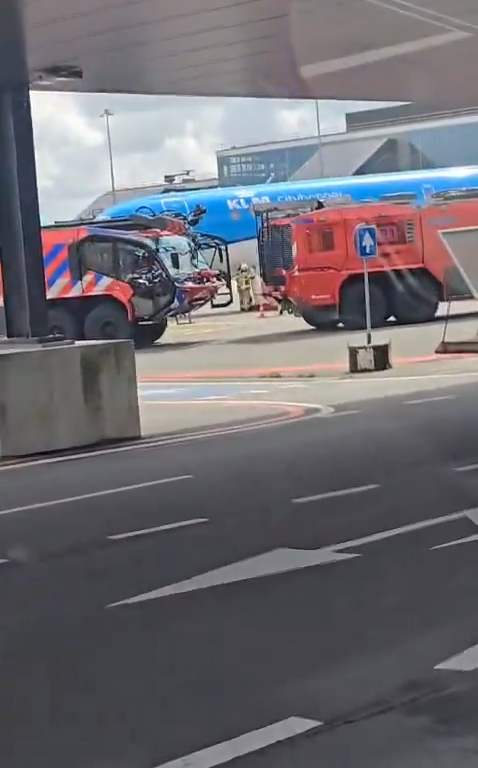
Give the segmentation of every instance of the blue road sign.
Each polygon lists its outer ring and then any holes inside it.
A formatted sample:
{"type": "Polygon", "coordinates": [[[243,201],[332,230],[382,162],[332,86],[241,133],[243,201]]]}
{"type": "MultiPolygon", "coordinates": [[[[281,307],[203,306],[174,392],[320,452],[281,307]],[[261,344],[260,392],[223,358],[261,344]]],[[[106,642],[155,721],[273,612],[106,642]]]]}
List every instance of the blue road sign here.
{"type": "Polygon", "coordinates": [[[359,225],[356,229],[355,233],[356,247],[357,253],[360,258],[365,260],[376,257],[378,252],[378,236],[376,227],[372,225],[359,225]]]}

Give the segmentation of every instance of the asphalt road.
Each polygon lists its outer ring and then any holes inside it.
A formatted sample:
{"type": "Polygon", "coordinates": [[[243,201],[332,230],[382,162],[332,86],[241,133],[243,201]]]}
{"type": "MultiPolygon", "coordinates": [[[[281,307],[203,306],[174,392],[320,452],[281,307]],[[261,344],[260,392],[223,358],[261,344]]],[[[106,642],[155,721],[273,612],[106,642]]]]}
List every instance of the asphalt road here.
{"type": "Polygon", "coordinates": [[[16,768],[207,768],[235,759],[238,768],[383,768],[465,768],[478,764],[478,651],[478,597],[478,418],[475,383],[435,391],[433,399],[405,394],[338,406],[334,414],[247,432],[105,452],[87,458],[0,469],[0,654],[0,765],[16,768]]]}

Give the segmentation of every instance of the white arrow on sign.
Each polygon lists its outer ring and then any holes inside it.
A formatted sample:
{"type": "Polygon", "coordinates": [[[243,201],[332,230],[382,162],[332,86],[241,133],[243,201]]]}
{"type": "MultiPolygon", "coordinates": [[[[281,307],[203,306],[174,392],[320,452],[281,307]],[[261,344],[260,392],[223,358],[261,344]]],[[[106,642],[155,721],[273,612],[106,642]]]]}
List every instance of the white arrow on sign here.
{"type": "Polygon", "coordinates": [[[375,243],[374,240],[371,236],[369,231],[367,230],[364,235],[362,240],[362,244],[368,254],[369,254],[373,251],[375,247],[375,243]]]}
{"type": "Polygon", "coordinates": [[[467,510],[436,518],[423,520],[405,525],[399,528],[383,531],[367,536],[314,550],[304,550],[284,548],[276,549],[257,556],[222,567],[181,582],[176,583],[108,605],[107,607],[115,607],[189,592],[262,577],[353,559],[361,556],[360,554],[343,552],[346,550],[377,542],[400,535],[465,518],[472,519],[477,510],[467,510]]]}

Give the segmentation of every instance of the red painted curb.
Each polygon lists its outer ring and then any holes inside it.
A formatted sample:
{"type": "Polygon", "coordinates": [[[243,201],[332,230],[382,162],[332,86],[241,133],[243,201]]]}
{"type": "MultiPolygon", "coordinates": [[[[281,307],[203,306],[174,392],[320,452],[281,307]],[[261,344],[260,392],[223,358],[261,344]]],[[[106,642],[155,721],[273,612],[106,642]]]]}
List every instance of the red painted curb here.
{"type": "MultiPolygon", "coordinates": [[[[152,382],[173,380],[204,379],[248,378],[274,376],[274,374],[302,374],[324,371],[333,371],[348,372],[343,363],[325,363],[316,365],[288,367],[286,366],[267,368],[243,369],[216,371],[200,371],[150,376],[140,376],[140,382],[152,382]]],[[[436,354],[421,357],[399,358],[393,360],[394,365],[414,364],[453,359],[469,359],[478,358],[478,354],[452,354],[448,355],[436,354]]]]}

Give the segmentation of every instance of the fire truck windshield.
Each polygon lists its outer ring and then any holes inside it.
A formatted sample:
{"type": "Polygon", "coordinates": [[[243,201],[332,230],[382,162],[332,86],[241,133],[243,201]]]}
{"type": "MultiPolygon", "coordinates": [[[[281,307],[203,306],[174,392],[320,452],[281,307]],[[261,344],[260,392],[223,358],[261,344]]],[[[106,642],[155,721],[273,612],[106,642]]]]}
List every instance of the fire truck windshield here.
{"type": "Polygon", "coordinates": [[[190,240],[186,237],[174,235],[155,238],[154,243],[157,251],[172,275],[186,275],[198,270],[205,270],[209,268],[207,261],[190,240]]]}

